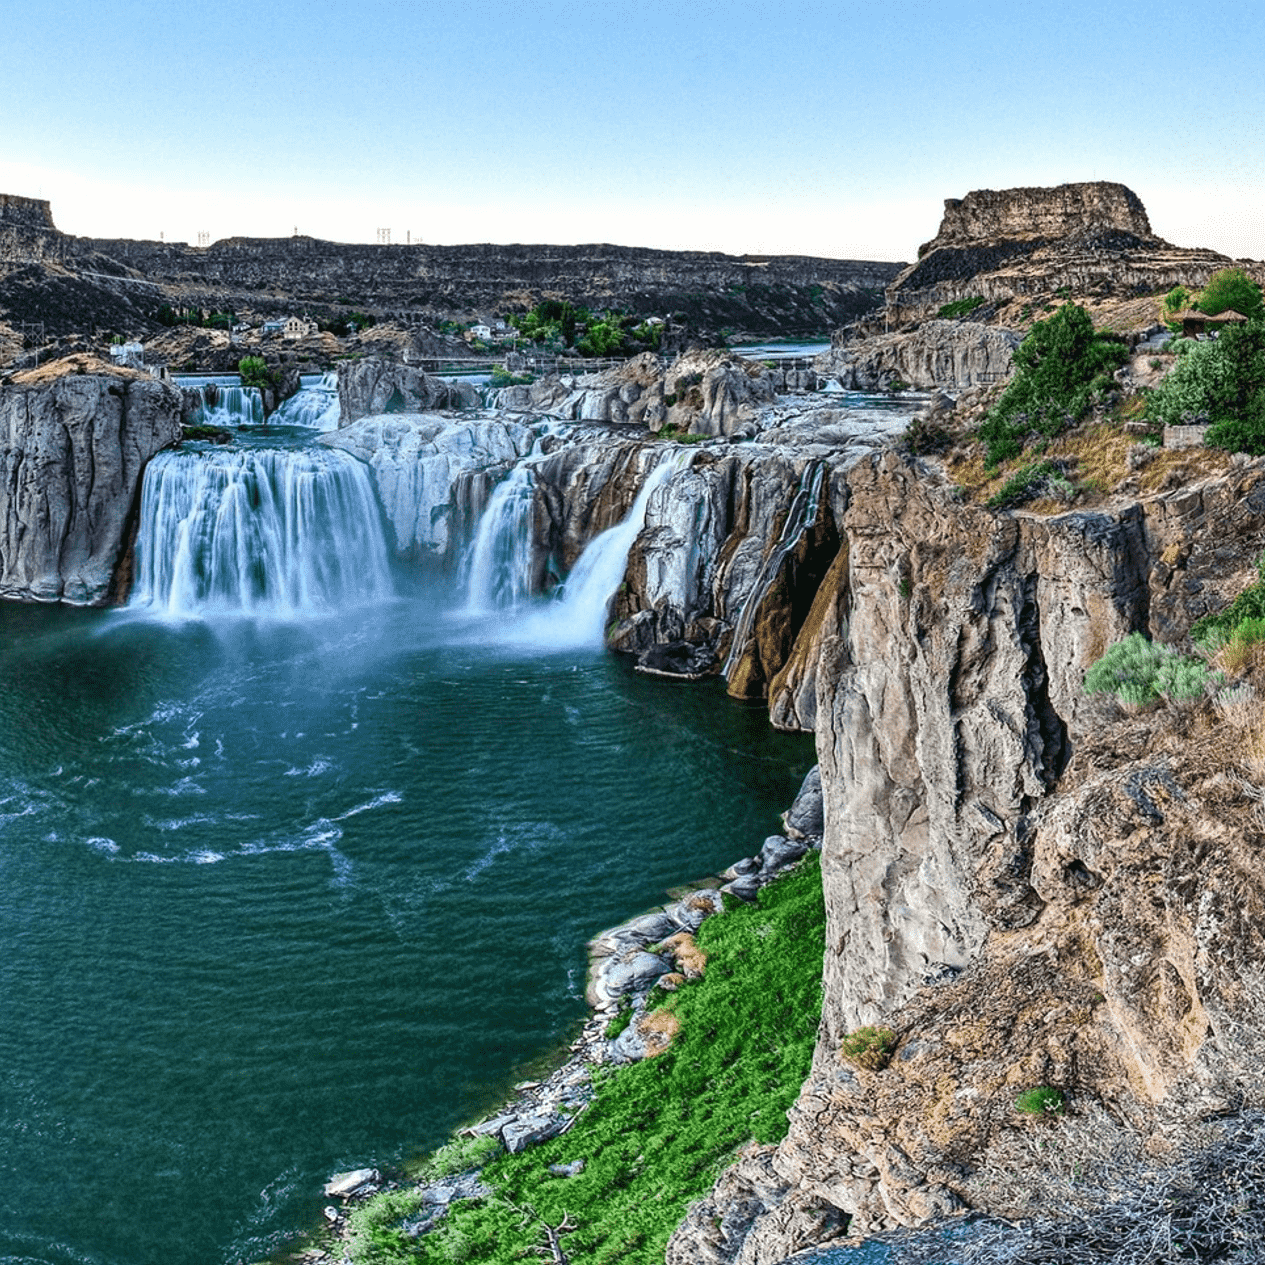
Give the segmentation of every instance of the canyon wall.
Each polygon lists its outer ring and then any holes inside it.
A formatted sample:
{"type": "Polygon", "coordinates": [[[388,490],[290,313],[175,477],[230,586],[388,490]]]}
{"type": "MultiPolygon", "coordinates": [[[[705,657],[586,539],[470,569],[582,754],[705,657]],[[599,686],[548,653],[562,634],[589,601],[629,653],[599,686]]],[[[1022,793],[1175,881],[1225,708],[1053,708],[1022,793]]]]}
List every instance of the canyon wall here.
{"type": "Polygon", "coordinates": [[[171,386],[137,375],[103,373],[67,373],[45,380],[34,374],[0,386],[0,597],[96,605],[123,596],[128,581],[122,569],[127,565],[143,471],[151,456],[180,439],[181,395],[171,386]]]}
{"type": "Polygon", "coordinates": [[[1265,998],[1254,963],[1265,946],[1265,879],[1248,859],[1260,835],[1252,798],[1226,769],[1242,739],[1191,709],[1131,718],[1082,694],[1083,672],[1109,644],[1135,629],[1170,642],[1254,577],[1252,559],[1265,544],[1265,462],[1246,463],[1229,476],[1105,512],[1034,518],[960,506],[929,471],[891,451],[859,462],[847,475],[839,554],[817,599],[828,610],[802,627],[791,661],[811,665],[826,825],[822,860],[828,923],[822,1022],[814,1064],[782,1145],[749,1153],[677,1231],[668,1261],[772,1262],[839,1231],[875,1232],[976,1206],[1013,1216],[1040,1211],[1043,1159],[1016,1174],[1017,1094],[1038,1085],[1057,1086],[1086,1118],[1106,1107],[1102,1145],[1169,1147],[1207,1114],[1260,1098],[1261,1021],[1265,998]],[[864,1025],[890,1025],[897,1041],[890,1063],[865,1068],[840,1057],[841,1038],[864,1025]],[[998,1151],[1005,1151],[1011,1195],[1002,1194],[998,1151]],[[1034,1206],[1006,1203],[1028,1181],[1034,1206]]]}

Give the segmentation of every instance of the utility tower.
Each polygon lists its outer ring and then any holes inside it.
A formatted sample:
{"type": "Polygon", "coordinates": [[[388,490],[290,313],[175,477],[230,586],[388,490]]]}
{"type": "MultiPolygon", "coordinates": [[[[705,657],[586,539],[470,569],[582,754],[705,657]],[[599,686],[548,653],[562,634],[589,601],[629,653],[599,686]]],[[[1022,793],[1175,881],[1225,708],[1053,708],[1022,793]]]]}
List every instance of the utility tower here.
{"type": "Polygon", "coordinates": [[[391,229],[389,228],[379,228],[376,230],[377,236],[377,244],[382,245],[390,245],[391,229]]]}

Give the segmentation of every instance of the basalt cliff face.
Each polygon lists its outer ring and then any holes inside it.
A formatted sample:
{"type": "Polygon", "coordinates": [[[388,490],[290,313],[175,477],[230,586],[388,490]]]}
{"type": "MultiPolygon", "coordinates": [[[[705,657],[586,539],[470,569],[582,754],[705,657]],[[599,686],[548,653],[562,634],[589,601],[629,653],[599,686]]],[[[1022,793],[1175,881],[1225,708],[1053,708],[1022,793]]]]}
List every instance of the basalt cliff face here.
{"type": "Polygon", "coordinates": [[[939,233],[919,249],[918,258],[887,287],[885,317],[894,328],[924,319],[947,303],[978,296],[990,302],[1052,294],[1065,286],[1074,296],[1147,294],[1166,290],[1177,284],[1202,285],[1213,272],[1235,262],[1213,251],[1177,248],[1153,235],[1141,200],[1123,185],[1101,181],[1042,188],[974,191],[962,199],[947,199],[939,233]]]}
{"type": "Polygon", "coordinates": [[[73,237],[57,231],[47,202],[0,195],[0,312],[8,322],[43,322],[46,335],[84,333],[87,326],[134,331],[152,326],[160,303],[223,310],[345,312],[347,303],[410,327],[468,313],[525,311],[547,297],[598,310],[614,308],[643,316],[668,315],[697,335],[727,327],[757,334],[816,333],[873,310],[903,264],[790,256],[730,256],[713,252],[674,252],[608,245],[365,245],[328,242],[305,236],[277,239],[228,238],[203,248],[174,243],[73,237]]]}
{"type": "Polygon", "coordinates": [[[120,597],[126,592],[128,562],[143,469],[154,453],[180,440],[182,399],[175,389],[156,380],[125,373],[95,372],[28,375],[0,388],[0,597],[97,605],[120,597]]]}
{"type": "Polygon", "coordinates": [[[803,625],[790,659],[810,667],[825,810],[824,879],[828,916],[822,1023],[815,1061],[782,1145],[748,1153],[677,1231],[668,1262],[772,1262],[843,1231],[870,1233],[973,1208],[1032,1216],[1049,1190],[1047,1157],[1015,1143],[1025,1125],[1012,1104],[1023,1089],[1055,1085],[1096,1132],[1100,1155],[1148,1152],[1160,1163],[1195,1121],[1260,1100],[1265,993],[1258,964],[1265,930],[1265,881],[1254,858],[1263,837],[1254,784],[1244,778],[1241,733],[1204,711],[1129,717],[1090,704],[1080,688],[1084,671],[1106,646],[1135,628],[1170,642],[1254,577],[1250,560],[1265,542],[1265,465],[1251,462],[1225,478],[1107,511],[1041,519],[963,507],[912,461],[888,451],[855,464],[838,491],[840,550],[816,596],[823,615],[803,625]],[[883,1068],[855,1067],[840,1057],[841,1038],[863,1025],[890,1025],[897,1038],[893,1059],[883,1068]]]}

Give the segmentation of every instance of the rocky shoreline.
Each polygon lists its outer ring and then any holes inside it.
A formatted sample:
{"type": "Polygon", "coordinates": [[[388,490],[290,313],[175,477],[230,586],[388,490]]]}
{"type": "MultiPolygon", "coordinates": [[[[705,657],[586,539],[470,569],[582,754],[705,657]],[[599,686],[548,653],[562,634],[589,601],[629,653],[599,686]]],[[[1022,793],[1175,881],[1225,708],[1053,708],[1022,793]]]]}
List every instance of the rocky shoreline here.
{"type": "MultiPolygon", "coordinates": [[[[757,853],[740,859],[709,883],[683,890],[676,900],[603,931],[588,942],[589,966],[586,999],[591,1011],[562,1064],[541,1080],[520,1082],[502,1108],[457,1132],[456,1139],[492,1138],[505,1150],[512,1154],[567,1133],[593,1098],[592,1068],[627,1064],[659,1054],[672,1040],[654,1021],[647,1002],[654,988],[670,991],[703,974],[693,936],[707,918],[725,914],[728,901],[752,902],[760,889],[791,871],[810,851],[820,851],[824,826],[822,788],[818,765],[805,776],[791,807],[783,815],[783,833],[768,836],[757,853]]],[[[337,1265],[348,1260],[349,1216],[359,1203],[384,1191],[417,1187],[424,1211],[409,1228],[417,1236],[436,1228],[454,1202],[493,1194],[480,1179],[481,1166],[422,1182],[395,1181],[368,1167],[333,1175],[325,1186],[325,1240],[286,1257],[315,1265],[337,1265]]],[[[582,1171],[583,1160],[557,1167],[556,1176],[569,1177],[582,1171]]]]}

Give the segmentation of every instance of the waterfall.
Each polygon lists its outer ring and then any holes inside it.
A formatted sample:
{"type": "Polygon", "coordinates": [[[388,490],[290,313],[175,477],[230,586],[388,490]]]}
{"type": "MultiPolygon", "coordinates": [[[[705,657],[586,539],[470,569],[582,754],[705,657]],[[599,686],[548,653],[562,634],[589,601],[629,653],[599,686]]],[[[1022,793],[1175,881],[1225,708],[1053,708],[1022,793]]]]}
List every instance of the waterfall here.
{"type": "Polygon", "coordinates": [[[532,466],[525,461],[518,464],[495,488],[481,516],[465,565],[466,614],[480,615],[521,605],[531,594],[534,549],[533,516],[535,479],[532,466]]]}
{"type": "Polygon", "coordinates": [[[623,521],[594,537],[582,552],[555,601],[536,610],[522,628],[523,639],[557,648],[602,645],[611,601],[623,580],[629,551],[643,528],[651,496],[676,473],[690,464],[693,454],[688,451],[677,451],[658,462],[646,477],[629,512],[623,521]]]}
{"type": "Polygon", "coordinates": [[[202,404],[189,419],[192,424],[218,427],[223,428],[262,424],[264,420],[262,396],[258,388],[210,382],[195,388],[201,393],[202,404]]]}
{"type": "Polygon", "coordinates": [[[290,617],[333,610],[389,597],[394,593],[379,509],[366,468],[338,449],[308,448],[161,452],[144,473],[132,606],[168,614],[247,613],[290,617]]]}
{"type": "Polygon", "coordinates": [[[779,574],[784,561],[816,519],[826,464],[820,461],[810,461],[805,467],[778,540],[765,558],[740,612],[727,658],[723,668],[723,675],[727,681],[746,648],[758,608],[779,574]]]}
{"type": "Polygon", "coordinates": [[[337,374],[331,370],[323,374],[302,375],[300,391],[281,403],[270,419],[273,424],[295,426],[324,432],[337,430],[341,414],[337,386],[337,374]]]}

